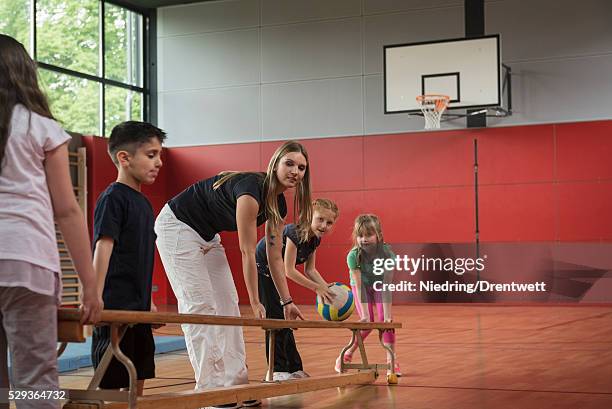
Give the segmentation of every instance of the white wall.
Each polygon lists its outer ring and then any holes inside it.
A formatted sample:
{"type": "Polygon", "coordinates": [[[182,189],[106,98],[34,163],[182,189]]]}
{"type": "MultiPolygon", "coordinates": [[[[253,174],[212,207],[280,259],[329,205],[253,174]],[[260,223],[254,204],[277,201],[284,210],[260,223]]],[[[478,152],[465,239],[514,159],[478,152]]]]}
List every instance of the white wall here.
{"type": "MultiPolygon", "coordinates": [[[[403,114],[383,115],[382,46],[389,44],[464,37],[464,0],[220,0],[158,9],[158,83],[159,125],[170,133],[169,146],[176,146],[242,142],[282,139],[388,133],[422,130],[424,119],[403,114]]],[[[486,34],[500,33],[502,40],[502,61],[512,68],[514,116],[503,119],[489,119],[488,126],[612,119],[612,1],[606,0],[490,0],[485,3],[486,34]]],[[[444,123],[444,128],[464,128],[465,119],[444,123]]]]}

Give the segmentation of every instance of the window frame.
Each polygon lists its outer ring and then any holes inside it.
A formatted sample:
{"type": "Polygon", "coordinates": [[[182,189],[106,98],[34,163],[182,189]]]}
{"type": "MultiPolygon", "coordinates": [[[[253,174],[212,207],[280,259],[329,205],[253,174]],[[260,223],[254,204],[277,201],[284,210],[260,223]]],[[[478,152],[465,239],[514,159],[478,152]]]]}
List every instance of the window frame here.
{"type": "MultiPolygon", "coordinates": [[[[105,129],[106,105],[106,85],[142,93],[142,113],[144,121],[151,122],[152,118],[151,113],[151,73],[151,63],[152,28],[151,22],[155,22],[155,9],[141,9],[117,0],[98,0],[98,8],[100,17],[99,24],[98,39],[100,44],[98,56],[99,62],[99,76],[73,70],[44,62],[38,60],[37,55],[38,47],[37,42],[36,13],[38,0],[30,0],[30,52],[38,67],[50,71],[96,82],[99,88],[99,135],[104,137],[109,130],[105,129]],[[115,80],[105,78],[106,73],[105,60],[106,47],[105,40],[105,15],[106,3],[123,8],[131,12],[139,14],[142,18],[142,37],[139,42],[142,52],[142,87],[115,80]]],[[[70,2],[79,0],[66,0],[70,2]]],[[[76,132],[80,130],[69,130],[76,132]]]]}

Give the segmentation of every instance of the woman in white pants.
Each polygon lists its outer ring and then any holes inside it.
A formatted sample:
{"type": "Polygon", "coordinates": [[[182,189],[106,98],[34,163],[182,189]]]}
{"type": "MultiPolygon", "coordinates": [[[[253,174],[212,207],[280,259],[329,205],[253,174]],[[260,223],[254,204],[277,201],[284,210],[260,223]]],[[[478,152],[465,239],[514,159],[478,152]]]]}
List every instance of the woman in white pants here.
{"type": "MultiPolygon", "coordinates": [[[[307,152],[299,142],[289,141],[278,148],[270,160],[267,172],[223,172],[211,178],[197,182],[170,200],[161,211],[156,221],[157,246],[167,275],[177,298],[179,313],[239,316],[238,297],[228,262],[218,233],[222,231],[237,231],[242,258],[243,273],[252,309],[256,318],[265,318],[265,310],[259,299],[255,252],[257,241],[257,227],[265,222],[266,245],[271,272],[287,319],[303,318],[298,308],[292,302],[284,273],[282,257],[282,233],[287,207],[283,192],[288,189],[295,189],[294,208],[298,224],[308,224],[310,219],[310,177],[307,152]]],[[[184,324],[182,328],[185,336],[189,357],[196,377],[196,390],[243,384],[248,383],[242,327],[184,324]]],[[[239,407],[245,404],[232,403],[222,407],[239,407]]]]}

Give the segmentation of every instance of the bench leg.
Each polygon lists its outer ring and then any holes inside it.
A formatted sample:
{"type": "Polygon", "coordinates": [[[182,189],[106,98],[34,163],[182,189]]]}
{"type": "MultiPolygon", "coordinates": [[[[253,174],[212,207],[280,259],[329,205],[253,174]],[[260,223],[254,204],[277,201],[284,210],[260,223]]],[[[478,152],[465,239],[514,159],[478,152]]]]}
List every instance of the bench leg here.
{"type": "MultiPolygon", "coordinates": [[[[127,361],[130,360],[121,353],[119,348],[119,344],[129,325],[112,324],[111,327],[111,344],[106,350],[88,386],[87,391],[96,391],[115,353],[113,346],[115,340],[116,348],[127,361]]],[[[94,397],[86,393],[86,391],[82,391],[85,395],[78,398],[67,402],[62,409],[100,409],[104,408],[103,398],[94,397]]],[[[128,365],[124,363],[130,375],[130,385],[132,385],[131,379],[132,379],[128,365]]],[[[137,387],[133,385],[134,394],[137,395],[137,387]]],[[[126,393],[130,396],[132,388],[130,386],[130,391],[126,393]]],[[[136,408],[134,399],[134,406],[129,406],[136,408]]],[[[130,365],[134,365],[129,361],[130,365]]]]}
{"type": "Polygon", "coordinates": [[[114,356],[126,367],[129,375],[128,408],[131,409],[136,409],[137,397],[137,373],[133,364],[129,358],[123,354],[119,346],[121,337],[119,335],[121,324],[111,324],[111,345],[114,356]]]}
{"type": "Polygon", "coordinates": [[[342,349],[341,354],[341,372],[344,372],[348,369],[376,369],[377,365],[370,365],[368,361],[367,355],[361,334],[360,330],[355,329],[351,329],[352,333],[352,338],[348,345],[342,349]],[[344,357],[346,353],[355,343],[357,343],[359,350],[362,363],[358,364],[348,364],[344,363],[344,357]]]}
{"type": "Polygon", "coordinates": [[[348,369],[369,370],[373,370],[377,378],[379,370],[390,370],[387,378],[388,384],[397,384],[397,375],[393,372],[395,364],[395,355],[392,349],[383,343],[383,334],[387,330],[379,329],[379,339],[382,346],[391,356],[391,364],[370,364],[368,361],[367,355],[362,336],[360,330],[352,329],[352,338],[348,345],[341,350],[341,371],[344,372],[348,369]],[[359,349],[362,362],[357,364],[352,363],[346,364],[344,362],[344,357],[346,353],[356,342],[359,349]]]}
{"type": "MultiPolygon", "coordinates": [[[[98,366],[95,371],[94,375],[88,386],[87,390],[95,390],[98,388],[101,381],[112,359],[113,355],[113,348],[107,348],[98,366]]],[[[118,337],[119,343],[124,335],[129,325],[124,325],[119,328],[118,337]]]]}
{"type": "Polygon", "coordinates": [[[268,357],[268,368],[265,380],[267,382],[273,382],[273,377],[275,357],[275,340],[276,330],[272,329],[265,331],[269,334],[268,357]]]}
{"type": "Polygon", "coordinates": [[[68,344],[67,342],[61,342],[60,345],[57,350],[57,358],[58,358],[62,355],[66,348],[68,344]]]}
{"type": "Polygon", "coordinates": [[[64,409],[103,409],[105,404],[101,403],[82,403],[68,402],[61,408],[64,409]]]}
{"type": "Polygon", "coordinates": [[[352,330],[352,335],[351,340],[348,345],[345,346],[342,350],[340,355],[341,365],[341,372],[345,372],[347,368],[345,368],[344,358],[346,353],[355,343],[357,330],[352,330]]]}
{"type": "Polygon", "coordinates": [[[387,380],[388,384],[397,384],[398,382],[397,374],[395,374],[395,354],[393,350],[388,346],[384,344],[383,337],[385,331],[395,331],[393,330],[385,330],[379,329],[379,339],[380,343],[383,347],[389,354],[391,358],[391,362],[385,365],[389,371],[387,375],[387,380]]]}
{"type": "Polygon", "coordinates": [[[365,348],[361,334],[359,331],[354,331],[355,335],[356,333],[357,342],[362,360],[362,364],[366,367],[370,366],[369,365],[365,348]]]}

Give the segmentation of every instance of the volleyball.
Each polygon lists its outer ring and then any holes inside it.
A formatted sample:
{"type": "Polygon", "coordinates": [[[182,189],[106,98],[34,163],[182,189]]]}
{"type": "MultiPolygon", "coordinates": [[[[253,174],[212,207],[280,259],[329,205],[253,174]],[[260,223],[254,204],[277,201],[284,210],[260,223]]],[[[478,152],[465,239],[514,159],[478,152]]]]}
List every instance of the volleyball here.
{"type": "Polygon", "coordinates": [[[317,311],[322,318],[329,321],[342,321],[348,318],[355,308],[355,301],[351,289],[347,285],[336,282],[329,289],[336,295],[333,299],[331,304],[325,303],[321,297],[317,295],[316,302],[317,311]]]}

